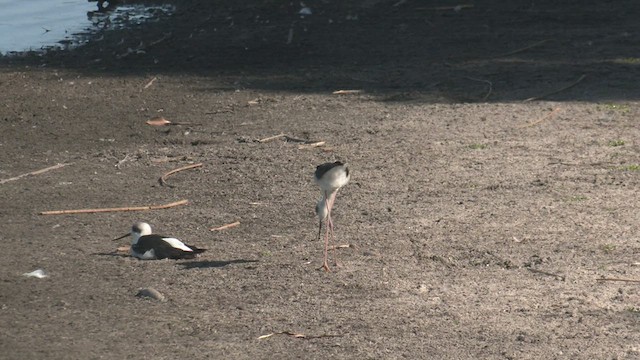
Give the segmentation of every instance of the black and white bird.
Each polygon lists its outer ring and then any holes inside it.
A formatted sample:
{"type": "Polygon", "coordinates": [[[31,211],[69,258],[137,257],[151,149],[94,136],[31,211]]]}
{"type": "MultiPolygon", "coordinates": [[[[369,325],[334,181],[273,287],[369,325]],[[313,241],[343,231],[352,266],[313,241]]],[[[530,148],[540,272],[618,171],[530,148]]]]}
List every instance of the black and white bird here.
{"type": "MultiPolygon", "coordinates": [[[[325,224],[325,236],[323,270],[330,271],[328,263],[328,250],[329,236],[334,240],[333,229],[333,224],[331,216],[331,212],[337,195],[338,190],[348,183],[350,178],[350,173],[346,164],[339,161],[331,163],[327,163],[317,166],[314,176],[314,180],[320,187],[322,191],[322,196],[316,205],[316,213],[319,219],[319,226],[318,239],[320,239],[323,221],[325,224]]],[[[335,256],[335,242],[334,244],[334,258],[335,256]]]]}
{"type": "Polygon", "coordinates": [[[171,259],[192,259],[206,250],[191,245],[187,245],[175,238],[153,234],[150,225],[144,222],[137,222],[132,227],[131,232],[113,240],[115,241],[131,235],[133,239],[130,250],[131,255],[142,260],[171,259]]]}

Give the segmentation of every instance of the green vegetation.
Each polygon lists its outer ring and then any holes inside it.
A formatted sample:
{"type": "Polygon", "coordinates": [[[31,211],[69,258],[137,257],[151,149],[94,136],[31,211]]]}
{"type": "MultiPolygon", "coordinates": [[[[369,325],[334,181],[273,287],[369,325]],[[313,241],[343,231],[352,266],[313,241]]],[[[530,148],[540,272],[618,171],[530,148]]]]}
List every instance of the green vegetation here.
{"type": "Polygon", "coordinates": [[[600,246],[600,250],[601,250],[606,254],[610,254],[616,249],[616,245],[612,244],[605,244],[600,246]]]}
{"type": "Polygon", "coordinates": [[[485,149],[489,146],[486,144],[473,144],[469,145],[469,147],[470,149],[479,150],[485,149]]]}
{"type": "Polygon", "coordinates": [[[626,171],[640,171],[640,165],[636,164],[633,164],[629,165],[623,166],[619,169],[621,170],[626,171]]]}
{"type": "Polygon", "coordinates": [[[625,104],[609,103],[602,103],[604,104],[599,104],[598,107],[602,110],[616,111],[624,114],[629,113],[631,109],[629,105],[625,104]]]}
{"type": "Polygon", "coordinates": [[[568,201],[575,202],[584,201],[588,199],[586,196],[582,195],[577,195],[569,198],[568,201]]]}
{"type": "Polygon", "coordinates": [[[608,142],[608,146],[614,147],[621,146],[625,145],[625,141],[623,140],[612,140],[608,142]]]}

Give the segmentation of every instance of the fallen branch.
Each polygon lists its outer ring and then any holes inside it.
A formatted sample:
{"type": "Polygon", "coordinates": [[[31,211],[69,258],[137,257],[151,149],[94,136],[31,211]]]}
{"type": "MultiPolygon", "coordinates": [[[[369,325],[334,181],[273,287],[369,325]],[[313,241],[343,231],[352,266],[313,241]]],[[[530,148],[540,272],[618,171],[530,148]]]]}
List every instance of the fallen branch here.
{"type": "Polygon", "coordinates": [[[513,55],[525,51],[543,44],[551,40],[552,39],[547,39],[540,41],[525,47],[521,48],[505,53],[493,56],[493,58],[497,58],[502,57],[513,55]]]}
{"type": "Polygon", "coordinates": [[[523,100],[523,102],[527,102],[542,99],[551,95],[553,95],[569,89],[575,86],[579,83],[586,78],[587,74],[583,74],[582,76],[572,83],[564,87],[557,90],[552,91],[539,96],[533,97],[523,100]]]}
{"type": "Polygon", "coordinates": [[[492,92],[492,82],[487,80],[479,79],[471,77],[464,77],[467,79],[474,81],[483,82],[487,84],[488,84],[489,88],[487,94],[483,97],[482,101],[486,101],[491,94],[492,92]]]}
{"type": "Polygon", "coordinates": [[[320,141],[318,142],[308,143],[304,144],[300,144],[298,147],[299,150],[313,148],[323,146],[327,143],[324,141],[320,141]]]}
{"type": "Polygon", "coordinates": [[[163,117],[159,116],[156,116],[146,121],[146,124],[153,126],[168,126],[189,125],[199,125],[201,124],[197,124],[182,122],[173,122],[168,120],[163,117]]]}
{"type": "Polygon", "coordinates": [[[537,273],[549,276],[555,277],[563,281],[565,281],[565,276],[560,275],[535,269],[526,267],[528,268],[526,269],[534,273],[537,273]]]}
{"type": "Polygon", "coordinates": [[[329,250],[332,250],[344,248],[349,248],[354,247],[350,244],[341,244],[343,245],[338,245],[330,247],[329,250]]]}
{"type": "Polygon", "coordinates": [[[139,211],[165,209],[186,204],[188,203],[188,199],[175,202],[171,203],[162,205],[153,205],[133,207],[107,208],[87,209],[59,210],[45,211],[38,213],[41,215],[51,215],[72,214],[91,213],[114,212],[139,211]]]}
{"type": "Polygon", "coordinates": [[[640,280],[629,279],[613,278],[599,278],[595,280],[598,281],[612,281],[623,282],[640,283],[640,280]]]}
{"type": "Polygon", "coordinates": [[[236,221],[236,222],[228,224],[215,228],[211,228],[208,230],[213,231],[220,231],[235,227],[240,225],[240,221],[236,221]]]}
{"type": "Polygon", "coordinates": [[[310,142],[308,140],[292,137],[288,135],[284,135],[284,136],[287,141],[294,142],[306,143],[310,142]]]}
{"type": "Polygon", "coordinates": [[[188,165],[183,167],[172,170],[162,175],[158,180],[161,185],[164,186],[166,185],[170,187],[174,187],[166,182],[166,178],[178,172],[190,169],[202,167],[204,163],[198,163],[196,164],[188,165]]]}
{"type": "Polygon", "coordinates": [[[287,136],[283,133],[276,135],[261,139],[257,140],[260,143],[264,143],[281,138],[282,137],[287,136]]]}
{"type": "Polygon", "coordinates": [[[550,118],[557,113],[560,109],[558,106],[557,108],[555,108],[549,113],[537,120],[527,124],[519,126],[518,128],[522,128],[531,127],[536,125],[550,118]]]}
{"type": "Polygon", "coordinates": [[[337,90],[332,93],[332,94],[341,95],[354,94],[358,94],[363,92],[365,91],[361,90],[354,89],[352,90],[337,90]]]}
{"type": "Polygon", "coordinates": [[[340,337],[343,335],[331,334],[326,334],[311,336],[299,333],[295,333],[288,331],[280,331],[282,332],[277,332],[264,335],[258,337],[258,339],[265,339],[271,337],[275,335],[287,335],[296,338],[306,339],[310,339],[328,337],[340,337]]]}
{"type": "Polygon", "coordinates": [[[27,176],[29,176],[41,174],[45,172],[63,167],[69,165],[73,164],[71,163],[57,163],[59,164],[42,169],[24,174],[18,175],[18,176],[6,179],[0,180],[0,184],[3,184],[8,182],[17,180],[27,176]]]}
{"type": "Polygon", "coordinates": [[[472,8],[475,6],[472,4],[460,4],[462,5],[450,6],[439,6],[435,7],[419,8],[415,9],[418,10],[429,10],[444,11],[449,10],[460,11],[461,9],[468,8],[472,8]]]}
{"type": "Polygon", "coordinates": [[[157,79],[157,77],[153,77],[144,87],[143,89],[146,89],[150,87],[157,79]]]}

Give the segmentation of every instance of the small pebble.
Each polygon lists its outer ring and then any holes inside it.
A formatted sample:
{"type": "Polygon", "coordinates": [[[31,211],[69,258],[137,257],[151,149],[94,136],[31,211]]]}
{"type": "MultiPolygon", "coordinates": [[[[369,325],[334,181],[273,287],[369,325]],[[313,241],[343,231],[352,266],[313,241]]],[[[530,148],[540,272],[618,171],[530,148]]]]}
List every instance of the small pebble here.
{"type": "Polygon", "coordinates": [[[140,289],[136,295],[137,297],[150,298],[157,300],[162,302],[166,300],[165,296],[160,293],[160,292],[153,288],[142,288],[144,289],[140,289]]]}

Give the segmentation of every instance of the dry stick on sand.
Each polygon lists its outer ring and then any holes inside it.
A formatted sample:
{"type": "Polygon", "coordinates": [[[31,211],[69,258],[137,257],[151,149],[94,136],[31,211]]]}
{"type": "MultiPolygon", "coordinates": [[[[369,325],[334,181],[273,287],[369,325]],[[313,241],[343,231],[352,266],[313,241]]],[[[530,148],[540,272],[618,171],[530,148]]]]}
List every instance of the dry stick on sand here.
{"type": "Polygon", "coordinates": [[[158,180],[161,185],[164,186],[166,185],[170,187],[174,187],[166,182],[166,178],[178,172],[195,168],[203,167],[203,163],[197,163],[172,170],[162,175],[158,180]]]}
{"type": "Polygon", "coordinates": [[[556,108],[555,108],[549,113],[537,120],[527,124],[519,126],[518,128],[522,128],[531,127],[540,123],[550,118],[558,112],[560,111],[560,108],[558,107],[556,108]]]}
{"type": "Polygon", "coordinates": [[[45,172],[63,167],[69,165],[71,165],[71,163],[59,163],[59,164],[35,171],[24,174],[18,175],[18,176],[6,179],[0,180],[0,184],[4,184],[4,183],[17,180],[27,176],[36,175],[41,174],[45,172]]]}
{"type": "Polygon", "coordinates": [[[565,276],[560,275],[535,269],[526,267],[528,268],[526,269],[534,273],[537,273],[549,276],[555,277],[561,280],[561,281],[565,281],[565,276]]]}
{"type": "Polygon", "coordinates": [[[343,335],[331,334],[327,334],[311,336],[299,333],[296,333],[288,331],[280,331],[282,332],[277,332],[264,335],[258,337],[258,339],[265,339],[271,337],[275,335],[287,335],[296,338],[306,339],[310,339],[328,337],[339,337],[343,335]]]}
{"type": "Polygon", "coordinates": [[[348,90],[337,90],[332,93],[332,94],[339,95],[358,94],[362,93],[365,91],[358,89],[350,89],[348,90]]]}
{"type": "Polygon", "coordinates": [[[51,215],[72,214],[91,213],[114,212],[139,211],[150,210],[165,209],[186,204],[188,203],[188,199],[175,202],[171,203],[162,205],[155,205],[141,206],[131,207],[109,208],[85,209],[61,210],[44,211],[39,213],[41,215],[51,215]]]}
{"type": "Polygon", "coordinates": [[[303,144],[298,145],[298,149],[300,150],[318,147],[324,146],[327,143],[324,141],[318,141],[320,142],[316,142],[303,144]]]}
{"type": "Polygon", "coordinates": [[[220,231],[235,227],[240,225],[240,221],[238,221],[228,224],[215,228],[210,228],[210,231],[220,231]]]}
{"type": "Polygon", "coordinates": [[[144,87],[143,89],[146,89],[150,87],[157,79],[157,77],[153,77],[144,87]]]}
{"type": "Polygon", "coordinates": [[[561,92],[569,89],[575,86],[579,83],[586,78],[587,74],[583,74],[582,76],[572,83],[564,87],[557,90],[552,91],[539,96],[533,97],[523,100],[523,102],[527,102],[542,99],[547,97],[561,92]]]}
{"type": "Polygon", "coordinates": [[[465,77],[465,78],[473,81],[482,82],[486,83],[489,86],[487,94],[482,98],[482,101],[486,101],[491,94],[492,92],[492,82],[487,80],[480,79],[471,77],[465,77]]]}
{"type": "Polygon", "coordinates": [[[278,139],[286,136],[286,134],[282,133],[277,135],[276,135],[261,139],[257,140],[260,143],[264,143],[278,139]]]}
{"type": "Polygon", "coordinates": [[[525,51],[543,44],[551,40],[552,39],[546,39],[541,41],[540,41],[525,47],[514,50],[506,53],[500,54],[493,56],[493,58],[497,58],[502,57],[513,55],[525,51]]]}
{"type": "Polygon", "coordinates": [[[597,281],[612,281],[623,282],[640,283],[640,280],[629,279],[613,278],[598,278],[597,281]]]}

